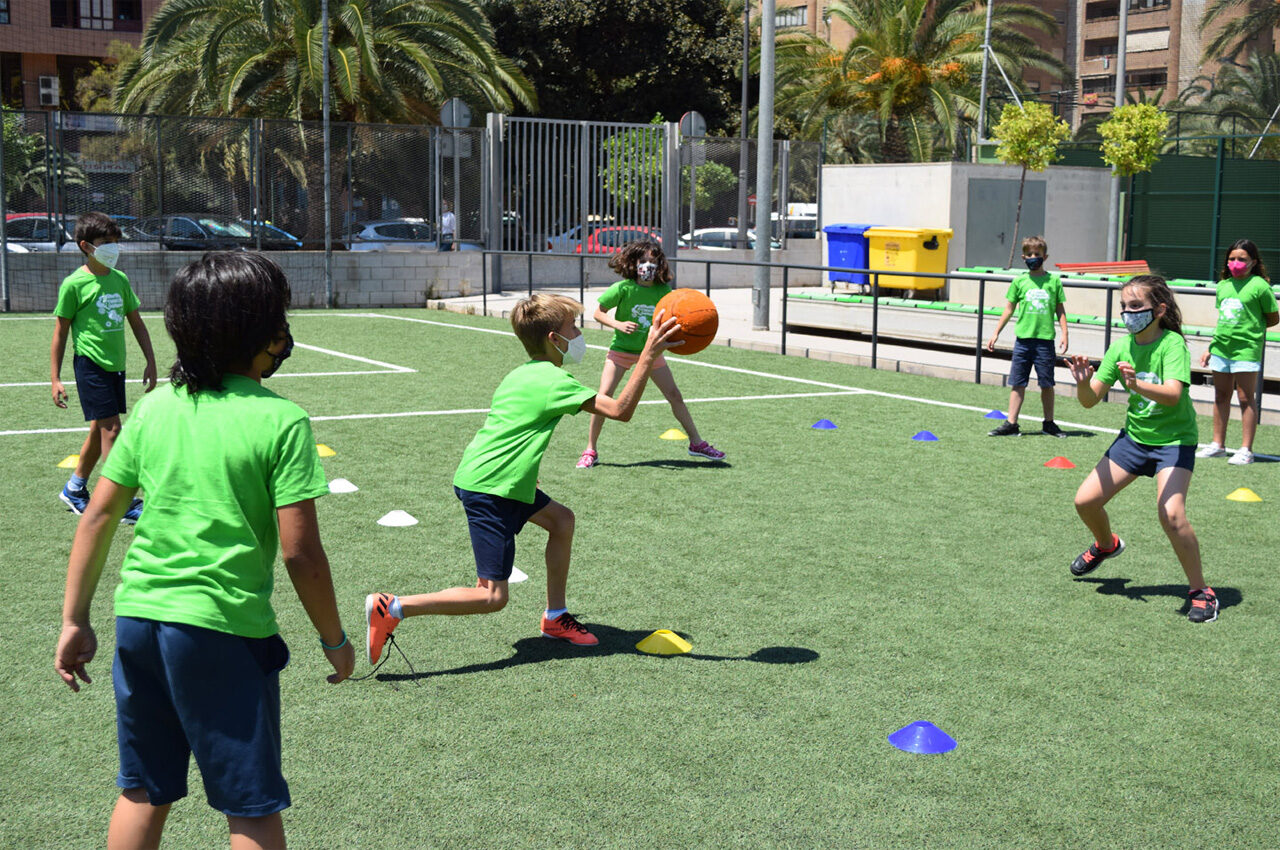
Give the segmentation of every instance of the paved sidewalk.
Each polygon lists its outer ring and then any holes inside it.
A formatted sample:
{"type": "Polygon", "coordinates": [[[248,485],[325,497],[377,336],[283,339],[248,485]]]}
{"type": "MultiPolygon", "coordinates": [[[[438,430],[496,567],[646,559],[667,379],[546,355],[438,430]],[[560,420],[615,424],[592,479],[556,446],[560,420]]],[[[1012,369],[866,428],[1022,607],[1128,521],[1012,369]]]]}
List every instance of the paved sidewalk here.
{"type": "MultiPolygon", "coordinates": [[[[771,289],[768,330],[755,330],[754,325],[753,290],[749,288],[713,289],[712,296],[720,316],[719,332],[715,344],[761,351],[782,352],[782,288],[771,289]]],[[[974,382],[975,354],[895,344],[880,343],[877,347],[877,369],[974,382]]],[[[785,354],[866,366],[871,366],[871,342],[867,340],[787,332],[785,354]]],[[[487,300],[487,315],[507,316],[516,302],[528,294],[524,289],[495,295],[459,297],[429,301],[429,307],[467,313],[480,314],[483,300],[487,300]]],[[[1005,357],[983,356],[981,383],[1004,386],[1008,371],[1007,352],[1013,341],[1012,329],[1007,327],[1002,335],[1005,357]]],[[[1268,394],[1263,397],[1261,422],[1280,426],[1280,395],[1268,394]]],[[[1191,393],[1199,414],[1211,415],[1212,387],[1192,384],[1191,393]]],[[[1056,371],[1058,395],[1074,397],[1074,385],[1067,370],[1060,366],[1056,371]]],[[[587,289],[584,298],[585,315],[589,325],[602,289],[587,289]]],[[[934,319],[930,311],[913,311],[912,324],[917,331],[927,331],[934,319]]],[[[574,289],[545,289],[577,299],[580,291],[574,289]]],[[[984,325],[984,334],[994,329],[994,318],[984,325]]],[[[1191,343],[1193,358],[1199,355],[1198,342],[1191,343]]],[[[1236,406],[1233,416],[1238,420],[1239,410],[1236,406]]],[[[1113,391],[1113,399],[1123,395],[1113,391]]]]}

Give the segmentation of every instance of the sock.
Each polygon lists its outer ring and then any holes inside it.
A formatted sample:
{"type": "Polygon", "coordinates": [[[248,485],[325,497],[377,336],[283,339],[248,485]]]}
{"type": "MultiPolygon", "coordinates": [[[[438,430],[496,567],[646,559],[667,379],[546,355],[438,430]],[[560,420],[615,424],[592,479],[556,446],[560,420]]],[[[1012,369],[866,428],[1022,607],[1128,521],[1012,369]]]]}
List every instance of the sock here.
{"type": "Polygon", "coordinates": [[[396,619],[403,619],[404,617],[401,603],[398,597],[394,597],[388,607],[388,611],[389,615],[396,619]]]}
{"type": "Polygon", "coordinates": [[[1097,546],[1099,550],[1105,553],[1109,553],[1115,550],[1118,546],[1118,540],[1114,533],[1109,543],[1112,544],[1105,548],[1100,545],[1097,546]]]}
{"type": "Polygon", "coordinates": [[[550,621],[554,621],[567,612],[567,608],[559,608],[557,609],[547,609],[544,616],[550,621]]]}
{"type": "Polygon", "coordinates": [[[67,485],[67,490],[71,492],[77,492],[86,488],[87,483],[87,479],[79,476],[74,473],[71,476],[67,485]]]}

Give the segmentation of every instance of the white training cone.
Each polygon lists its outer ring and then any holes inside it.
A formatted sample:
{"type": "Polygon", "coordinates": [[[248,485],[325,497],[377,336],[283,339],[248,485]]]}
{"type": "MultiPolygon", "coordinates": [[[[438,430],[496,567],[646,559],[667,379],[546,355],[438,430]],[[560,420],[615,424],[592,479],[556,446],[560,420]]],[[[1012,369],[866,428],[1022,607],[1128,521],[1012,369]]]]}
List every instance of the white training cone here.
{"type": "Polygon", "coordinates": [[[528,580],[528,575],[518,568],[513,567],[512,572],[508,580],[511,583],[519,583],[528,580]]]}
{"type": "Polygon", "coordinates": [[[344,478],[338,478],[329,482],[329,492],[335,494],[357,492],[359,488],[353,484],[348,480],[344,478]]]}
{"type": "Polygon", "coordinates": [[[416,525],[418,520],[403,510],[393,510],[385,515],[377,521],[379,525],[390,527],[404,527],[416,525]]]}

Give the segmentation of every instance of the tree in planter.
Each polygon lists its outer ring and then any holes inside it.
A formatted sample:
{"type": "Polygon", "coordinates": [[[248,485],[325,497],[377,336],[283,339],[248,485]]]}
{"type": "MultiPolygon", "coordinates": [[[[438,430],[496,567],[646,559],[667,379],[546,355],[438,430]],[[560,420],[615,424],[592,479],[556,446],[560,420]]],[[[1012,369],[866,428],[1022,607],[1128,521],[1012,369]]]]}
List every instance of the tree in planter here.
{"type": "MultiPolygon", "coordinates": [[[[1098,127],[1098,131],[1102,138],[1101,154],[1103,159],[1113,170],[1114,177],[1129,177],[1129,198],[1133,197],[1133,178],[1135,174],[1149,171],[1157,159],[1164,141],[1165,132],[1169,122],[1169,116],[1151,103],[1126,104],[1112,111],[1110,117],[1098,127]]],[[[1123,236],[1127,240],[1127,224],[1123,236]]]]}
{"type": "Polygon", "coordinates": [[[1008,266],[1012,267],[1015,252],[1019,245],[1018,239],[1025,178],[1027,170],[1042,172],[1059,157],[1058,146],[1070,137],[1070,128],[1065,122],[1053,115],[1052,110],[1045,104],[1029,102],[1020,106],[1011,103],[1005,106],[1000,120],[993,129],[993,135],[999,142],[996,155],[1002,162],[1021,166],[1021,171],[1017,210],[1008,266]]]}

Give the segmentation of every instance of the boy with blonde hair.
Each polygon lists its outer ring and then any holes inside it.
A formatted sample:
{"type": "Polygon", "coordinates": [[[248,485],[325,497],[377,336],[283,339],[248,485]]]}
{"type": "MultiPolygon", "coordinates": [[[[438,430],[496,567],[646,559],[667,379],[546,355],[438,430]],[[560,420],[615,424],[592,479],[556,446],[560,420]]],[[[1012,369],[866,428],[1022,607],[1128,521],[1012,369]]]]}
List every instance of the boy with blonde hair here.
{"type": "Polygon", "coordinates": [[[402,597],[383,592],[366,596],[367,653],[370,664],[377,664],[386,641],[405,616],[482,614],[500,611],[508,602],[508,582],[513,569],[516,537],[529,520],[546,530],[547,606],[539,626],[543,636],[565,640],[577,646],[596,646],[599,640],[566,609],[566,588],[575,522],[574,513],[537,488],[539,466],[555,427],[563,416],[584,410],[624,422],[631,419],[658,357],[665,349],[680,344],[677,321],[656,316],[634,371],[617,400],[588,388],[560,367],[565,363],[580,363],[587,345],[575,321],[584,308],[577,302],[560,295],[535,294],[517,304],[511,315],[512,326],[531,359],[510,372],[495,391],[486,421],[466,449],[454,477],[454,489],[467,515],[478,578],[476,585],[402,597]]]}

